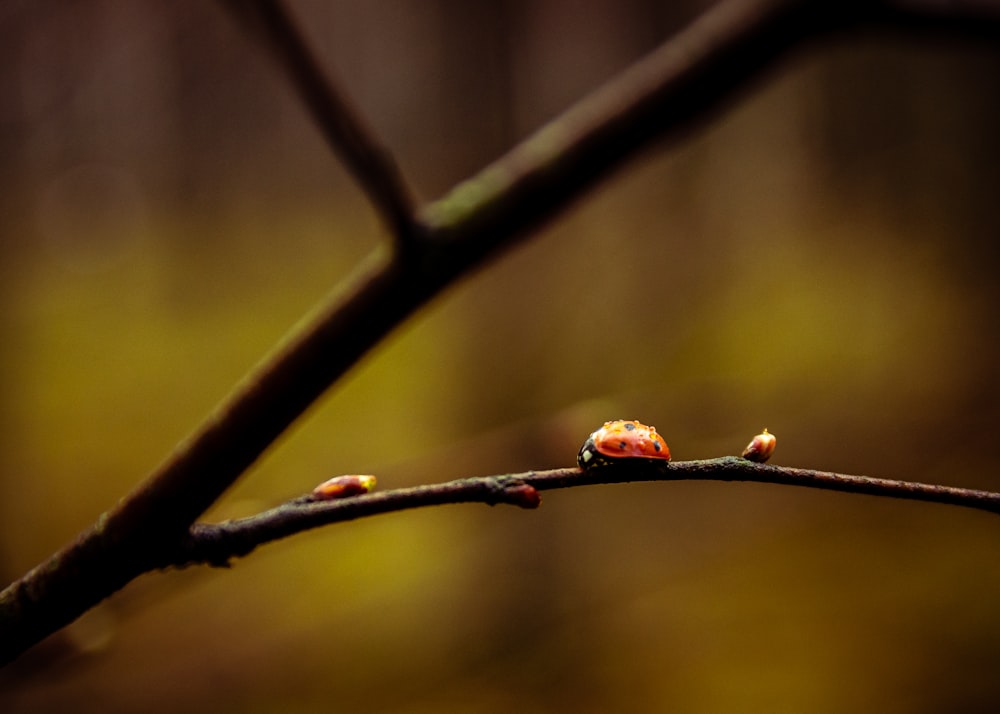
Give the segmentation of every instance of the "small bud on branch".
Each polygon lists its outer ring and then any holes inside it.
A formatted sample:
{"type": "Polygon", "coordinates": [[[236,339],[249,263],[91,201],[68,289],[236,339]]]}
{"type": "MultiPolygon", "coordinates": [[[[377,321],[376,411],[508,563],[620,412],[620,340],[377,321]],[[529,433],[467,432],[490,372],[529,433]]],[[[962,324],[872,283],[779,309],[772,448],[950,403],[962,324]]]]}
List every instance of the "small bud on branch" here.
{"type": "Polygon", "coordinates": [[[761,433],[756,435],[744,450],[742,454],[743,458],[753,462],[762,463],[767,462],[773,453],[776,445],[776,438],[765,427],[761,433]]]}

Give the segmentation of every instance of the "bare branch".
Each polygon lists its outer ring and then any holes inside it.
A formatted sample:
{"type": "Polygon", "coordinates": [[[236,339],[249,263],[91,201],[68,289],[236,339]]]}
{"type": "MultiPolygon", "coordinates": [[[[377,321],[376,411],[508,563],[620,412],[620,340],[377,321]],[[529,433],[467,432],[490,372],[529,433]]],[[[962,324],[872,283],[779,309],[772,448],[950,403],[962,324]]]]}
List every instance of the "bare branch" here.
{"type": "MultiPolygon", "coordinates": [[[[124,541],[169,539],[181,535],[322,392],[400,322],[451,283],[544,222],[590,186],[658,138],[674,134],[708,112],[766,68],[785,50],[803,40],[802,29],[790,20],[800,8],[799,2],[730,3],[711,13],[589,100],[567,113],[428,210],[428,236],[410,259],[376,257],[361,268],[360,274],[244,383],[190,440],[182,444],[161,469],[113,509],[106,520],[109,537],[124,541]]],[[[807,37],[814,30],[813,17],[801,19],[807,37]]]]}
{"type": "Polygon", "coordinates": [[[329,143],[358,181],[389,227],[400,249],[407,250],[417,231],[413,200],[393,158],[323,70],[281,0],[224,0],[226,4],[262,43],[292,83],[329,143]]]}
{"type": "MultiPolygon", "coordinates": [[[[160,468],[78,538],[0,593],[0,664],[71,621],[141,573],[163,565],[189,535],[193,522],[335,381],[396,326],[450,284],[550,220],[598,182],[658,140],[675,139],[707,119],[795,49],[831,33],[895,23],[906,25],[916,14],[905,7],[923,7],[930,1],[732,0],[714,8],[663,47],[426,210],[416,240],[389,256],[376,255],[303,326],[253,373],[160,468]]],[[[258,27],[330,139],[402,239],[410,229],[410,202],[393,165],[328,82],[276,0],[258,0],[258,27]]],[[[984,12],[984,23],[996,29],[996,12],[984,12]]],[[[227,0],[242,15],[244,3],[227,0]]],[[[731,465],[717,473],[737,473],[731,465]]]]}
{"type": "Polygon", "coordinates": [[[779,484],[961,506],[1000,514],[1000,493],[937,485],[759,464],[738,457],[723,457],[714,459],[671,463],[665,466],[659,461],[624,461],[617,465],[583,471],[579,467],[459,479],[444,483],[392,490],[332,501],[314,501],[308,497],[298,498],[254,516],[216,524],[195,524],[177,552],[168,553],[161,567],[182,566],[201,563],[226,567],[232,558],[245,556],[261,545],[318,527],[380,514],[429,506],[463,503],[509,504],[527,508],[536,508],[540,501],[533,492],[601,484],[647,481],[715,480],[779,484]]]}

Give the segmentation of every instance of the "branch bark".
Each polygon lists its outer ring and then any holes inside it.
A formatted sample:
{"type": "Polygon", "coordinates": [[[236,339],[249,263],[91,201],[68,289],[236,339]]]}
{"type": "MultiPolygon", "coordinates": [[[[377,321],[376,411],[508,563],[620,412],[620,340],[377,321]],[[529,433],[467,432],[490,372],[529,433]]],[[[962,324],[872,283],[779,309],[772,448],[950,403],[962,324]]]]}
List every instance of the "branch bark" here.
{"type": "Polygon", "coordinates": [[[145,481],[72,542],[0,593],[0,664],[71,621],[140,574],[170,562],[180,543],[188,542],[193,522],[336,380],[397,325],[449,285],[548,222],[599,181],[657,141],[675,140],[705,121],[793,51],[831,34],[874,27],[934,30],[926,8],[935,6],[942,30],[997,37],[1000,18],[996,6],[962,2],[847,0],[732,0],[710,10],[685,31],[439,201],[425,208],[416,223],[405,187],[391,159],[325,77],[278,2],[258,0],[257,27],[331,142],[396,233],[397,250],[378,252],[271,356],[145,481]],[[957,7],[954,23],[946,21],[952,6],[957,7]]]}
{"type": "Polygon", "coordinates": [[[174,552],[168,553],[159,567],[181,567],[198,564],[228,566],[233,558],[244,557],[261,545],[323,526],[391,512],[438,505],[465,503],[506,504],[533,509],[540,504],[539,491],[605,484],[650,481],[737,481],[787,485],[960,506],[1000,514],[1000,493],[994,492],[754,463],[746,459],[729,456],[711,459],[663,464],[658,461],[623,461],[616,465],[588,470],[569,468],[467,478],[436,484],[379,492],[333,501],[316,501],[307,496],[291,500],[277,507],[249,517],[216,524],[196,524],[174,552]]]}

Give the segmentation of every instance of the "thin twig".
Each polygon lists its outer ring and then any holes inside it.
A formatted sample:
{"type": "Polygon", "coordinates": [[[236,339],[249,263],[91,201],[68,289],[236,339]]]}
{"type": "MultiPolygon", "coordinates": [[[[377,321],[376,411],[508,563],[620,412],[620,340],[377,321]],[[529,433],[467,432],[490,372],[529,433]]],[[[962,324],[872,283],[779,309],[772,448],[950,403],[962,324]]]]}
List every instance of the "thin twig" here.
{"type": "Polygon", "coordinates": [[[318,527],[380,514],[430,506],[463,503],[509,504],[532,509],[541,501],[531,492],[603,484],[646,481],[716,480],[779,484],[960,506],[1000,514],[1000,493],[994,492],[762,464],[735,457],[722,457],[713,459],[672,463],[665,467],[658,461],[640,461],[582,471],[578,467],[459,479],[444,483],[392,490],[332,501],[314,501],[307,497],[299,498],[253,516],[216,524],[194,524],[189,535],[175,552],[165,553],[161,567],[182,566],[203,563],[226,567],[232,558],[245,556],[261,545],[318,527]]]}
{"type": "Polygon", "coordinates": [[[358,181],[391,230],[399,249],[408,250],[418,231],[413,199],[392,156],[380,143],[347,98],[331,80],[309,47],[281,0],[226,0],[226,4],[262,42],[276,62],[287,75],[329,143],[358,181]]]}

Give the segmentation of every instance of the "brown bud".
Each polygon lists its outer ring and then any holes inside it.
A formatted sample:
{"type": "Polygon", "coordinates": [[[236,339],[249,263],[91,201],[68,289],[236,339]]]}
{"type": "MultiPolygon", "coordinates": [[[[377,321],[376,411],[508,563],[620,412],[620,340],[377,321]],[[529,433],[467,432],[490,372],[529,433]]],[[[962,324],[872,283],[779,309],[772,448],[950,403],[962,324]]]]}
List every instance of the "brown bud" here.
{"type": "Polygon", "coordinates": [[[372,475],[345,475],[332,478],[322,483],[313,489],[312,495],[315,500],[330,500],[346,498],[371,492],[375,488],[376,482],[376,477],[372,475]]]}
{"type": "Polygon", "coordinates": [[[512,485],[506,487],[504,492],[508,503],[527,509],[531,509],[538,508],[541,503],[541,494],[537,489],[529,484],[520,483],[512,485]]]}
{"type": "Polygon", "coordinates": [[[762,463],[766,462],[770,457],[774,451],[776,443],[776,437],[765,428],[760,434],[756,435],[748,445],[743,452],[742,457],[753,462],[762,463]]]}

